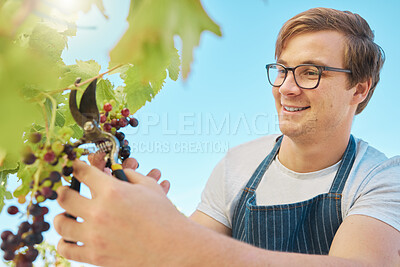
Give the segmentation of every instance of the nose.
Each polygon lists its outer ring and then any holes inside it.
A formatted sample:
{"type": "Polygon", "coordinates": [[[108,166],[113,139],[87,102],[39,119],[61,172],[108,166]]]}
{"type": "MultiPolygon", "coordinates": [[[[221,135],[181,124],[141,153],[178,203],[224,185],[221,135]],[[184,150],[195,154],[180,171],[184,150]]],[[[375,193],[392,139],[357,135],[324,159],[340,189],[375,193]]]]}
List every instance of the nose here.
{"type": "Polygon", "coordinates": [[[283,95],[291,96],[295,96],[300,94],[302,93],[302,89],[299,87],[298,87],[294,78],[294,75],[292,71],[288,71],[287,76],[283,83],[279,88],[279,92],[283,95]]]}

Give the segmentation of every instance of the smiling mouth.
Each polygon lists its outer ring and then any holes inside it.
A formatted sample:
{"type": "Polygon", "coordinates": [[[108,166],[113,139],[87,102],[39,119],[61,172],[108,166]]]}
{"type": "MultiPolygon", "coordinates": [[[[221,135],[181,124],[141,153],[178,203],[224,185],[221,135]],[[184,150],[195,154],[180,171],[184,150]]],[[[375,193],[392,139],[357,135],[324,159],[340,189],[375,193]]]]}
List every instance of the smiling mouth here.
{"type": "Polygon", "coordinates": [[[310,108],[310,106],[306,107],[301,107],[297,108],[295,107],[289,107],[283,106],[283,108],[287,111],[291,112],[295,112],[305,110],[309,108],[310,108]]]}

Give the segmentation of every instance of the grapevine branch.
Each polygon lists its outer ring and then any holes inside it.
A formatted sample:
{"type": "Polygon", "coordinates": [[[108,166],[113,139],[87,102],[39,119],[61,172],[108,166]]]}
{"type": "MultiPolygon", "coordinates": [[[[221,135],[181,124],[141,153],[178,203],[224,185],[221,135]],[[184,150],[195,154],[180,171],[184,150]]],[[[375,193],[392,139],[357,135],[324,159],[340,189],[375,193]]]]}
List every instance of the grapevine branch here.
{"type": "MultiPolygon", "coordinates": [[[[76,87],[80,87],[81,86],[89,83],[96,79],[101,78],[105,75],[123,66],[123,64],[120,64],[107,71],[98,75],[83,82],[75,84],[76,87]]],[[[67,89],[63,89],[66,90],[71,88],[65,88],[67,89]]]]}

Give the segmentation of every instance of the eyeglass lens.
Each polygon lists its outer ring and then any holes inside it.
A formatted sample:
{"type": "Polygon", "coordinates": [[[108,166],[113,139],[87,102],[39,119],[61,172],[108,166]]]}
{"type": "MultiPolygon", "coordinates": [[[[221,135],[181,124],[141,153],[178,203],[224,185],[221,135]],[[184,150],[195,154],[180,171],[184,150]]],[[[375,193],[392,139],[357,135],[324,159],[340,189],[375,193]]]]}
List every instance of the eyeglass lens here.
{"type": "MultiPolygon", "coordinates": [[[[298,86],[304,88],[314,88],[318,83],[320,76],[319,72],[320,72],[318,68],[314,66],[300,66],[295,67],[294,72],[295,80],[298,86]]],[[[268,78],[271,85],[276,86],[281,86],[283,83],[287,75],[287,70],[283,67],[279,65],[275,64],[271,64],[268,68],[268,78]]]]}

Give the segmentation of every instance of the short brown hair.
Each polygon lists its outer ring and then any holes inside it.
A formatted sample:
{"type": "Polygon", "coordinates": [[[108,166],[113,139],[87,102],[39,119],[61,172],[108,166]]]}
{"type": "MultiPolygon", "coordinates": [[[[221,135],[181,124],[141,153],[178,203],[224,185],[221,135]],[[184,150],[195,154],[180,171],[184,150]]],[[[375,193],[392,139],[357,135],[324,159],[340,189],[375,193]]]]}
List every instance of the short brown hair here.
{"type": "Polygon", "coordinates": [[[293,17],[284,24],[280,31],[276,42],[275,57],[279,58],[285,44],[289,38],[302,33],[326,30],[332,30],[340,32],[344,34],[346,39],[344,59],[345,67],[353,72],[350,75],[350,85],[351,87],[372,77],[372,82],[370,90],[365,100],[359,104],[355,114],[359,114],[366,106],[370,99],[380,78],[380,71],[383,65],[385,59],[384,52],[381,47],[374,42],[374,34],[366,21],[360,15],[347,11],[341,11],[329,8],[314,8],[303,12],[293,17]]]}

